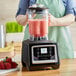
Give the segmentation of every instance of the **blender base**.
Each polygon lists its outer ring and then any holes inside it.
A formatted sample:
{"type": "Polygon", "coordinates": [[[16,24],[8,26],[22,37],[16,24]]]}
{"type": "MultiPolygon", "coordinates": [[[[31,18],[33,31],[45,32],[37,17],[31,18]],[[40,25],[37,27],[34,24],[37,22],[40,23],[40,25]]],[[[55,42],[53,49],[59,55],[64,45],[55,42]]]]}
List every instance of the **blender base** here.
{"type": "Polygon", "coordinates": [[[58,51],[57,43],[55,43],[51,41],[47,40],[35,41],[31,41],[28,39],[22,42],[22,66],[28,68],[26,69],[30,71],[31,69],[32,71],[35,70],[50,69],[53,68],[54,69],[58,69],[60,65],[58,51]]]}

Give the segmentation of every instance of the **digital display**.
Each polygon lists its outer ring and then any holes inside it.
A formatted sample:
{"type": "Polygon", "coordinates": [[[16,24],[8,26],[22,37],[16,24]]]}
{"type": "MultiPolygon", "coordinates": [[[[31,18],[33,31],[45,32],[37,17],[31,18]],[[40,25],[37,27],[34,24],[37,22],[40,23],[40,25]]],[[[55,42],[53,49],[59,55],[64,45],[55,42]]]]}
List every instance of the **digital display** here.
{"type": "Polygon", "coordinates": [[[47,48],[41,48],[41,54],[47,54],[47,48]]]}

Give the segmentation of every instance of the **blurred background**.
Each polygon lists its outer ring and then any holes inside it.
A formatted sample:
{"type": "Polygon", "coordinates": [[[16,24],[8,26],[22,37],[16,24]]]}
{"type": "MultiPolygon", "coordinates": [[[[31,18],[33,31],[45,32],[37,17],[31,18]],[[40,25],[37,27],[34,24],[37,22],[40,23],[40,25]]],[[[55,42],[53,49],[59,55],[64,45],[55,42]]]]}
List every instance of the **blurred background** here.
{"type": "Polygon", "coordinates": [[[23,39],[23,29],[22,26],[19,26],[18,28],[16,26],[18,26],[18,24],[16,23],[15,16],[17,11],[17,12],[18,6],[19,5],[19,0],[14,0],[14,1],[13,0],[0,0],[0,5],[1,7],[0,7],[0,25],[5,25],[6,26],[6,31],[7,33],[6,33],[6,40],[7,42],[10,42],[10,41],[17,41],[17,42],[20,42],[23,39]],[[12,28],[12,30],[9,30],[9,28],[12,28]],[[21,28],[18,30],[19,27],[21,28]],[[13,26],[13,25],[16,25],[16,26],[13,26]],[[20,30],[20,29],[22,29],[20,30]],[[10,26],[10,27],[9,26],[10,26]],[[8,28],[8,29],[7,28],[8,28]],[[17,29],[17,30],[16,29],[17,29]],[[18,36],[17,36],[18,35],[18,36]]]}
{"type": "MultiPolygon", "coordinates": [[[[13,24],[18,25],[16,22],[15,17],[18,7],[19,3],[19,0],[0,0],[0,25],[3,25],[8,27],[8,29],[10,25],[15,25],[13,24]]],[[[9,30],[7,30],[6,37],[6,41],[9,42],[11,41],[20,42],[23,40],[23,34],[24,36],[23,31],[23,29],[26,27],[22,27],[20,24],[19,27],[20,28],[19,31],[17,27],[17,31],[12,30],[12,32],[9,30]]],[[[74,47],[75,52],[76,50],[76,46],[75,48],[76,42],[76,23],[73,23],[70,27],[71,32],[72,36],[73,43],[74,47]]],[[[12,29],[12,26],[11,27],[12,29]]],[[[13,26],[13,28],[14,28],[14,27],[13,26]]]]}
{"type": "Polygon", "coordinates": [[[18,6],[18,4],[19,0],[13,0],[15,1],[11,0],[0,0],[0,24],[4,24],[8,21],[15,21],[15,16],[18,6]]]}

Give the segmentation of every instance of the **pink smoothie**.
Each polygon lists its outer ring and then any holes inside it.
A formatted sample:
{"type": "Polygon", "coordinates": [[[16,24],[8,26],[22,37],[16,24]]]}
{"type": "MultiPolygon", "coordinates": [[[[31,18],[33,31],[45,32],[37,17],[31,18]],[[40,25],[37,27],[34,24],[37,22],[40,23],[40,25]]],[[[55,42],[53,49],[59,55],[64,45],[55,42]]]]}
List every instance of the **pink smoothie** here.
{"type": "Polygon", "coordinates": [[[48,21],[47,21],[44,19],[34,19],[32,20],[33,19],[29,20],[29,31],[32,36],[37,37],[41,37],[46,36],[47,33],[48,35],[48,21]]]}

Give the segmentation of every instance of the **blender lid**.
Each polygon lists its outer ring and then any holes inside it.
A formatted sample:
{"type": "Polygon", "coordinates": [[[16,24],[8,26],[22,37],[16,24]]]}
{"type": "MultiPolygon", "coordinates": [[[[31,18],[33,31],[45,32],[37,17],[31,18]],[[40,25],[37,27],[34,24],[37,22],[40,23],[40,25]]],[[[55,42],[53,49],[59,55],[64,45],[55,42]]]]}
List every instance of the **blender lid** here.
{"type": "Polygon", "coordinates": [[[35,4],[31,6],[27,9],[31,10],[42,11],[47,9],[49,9],[44,6],[45,5],[39,4],[35,4]]]}

